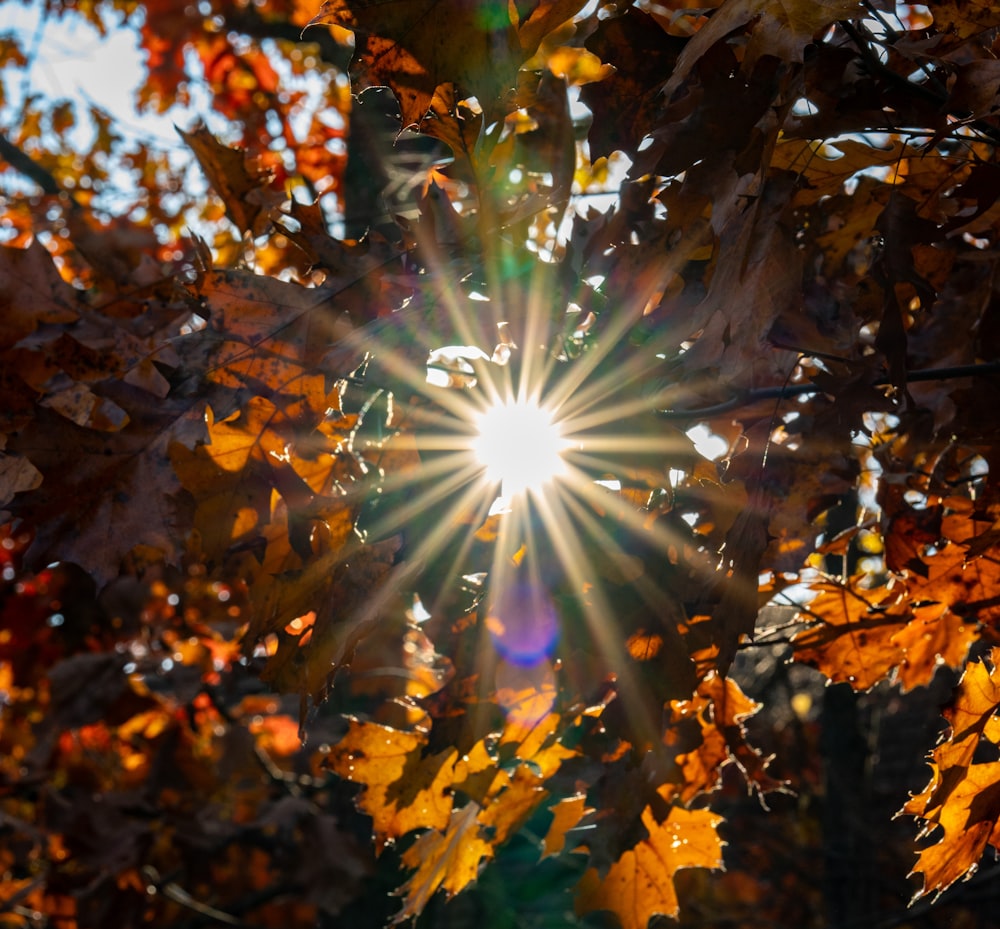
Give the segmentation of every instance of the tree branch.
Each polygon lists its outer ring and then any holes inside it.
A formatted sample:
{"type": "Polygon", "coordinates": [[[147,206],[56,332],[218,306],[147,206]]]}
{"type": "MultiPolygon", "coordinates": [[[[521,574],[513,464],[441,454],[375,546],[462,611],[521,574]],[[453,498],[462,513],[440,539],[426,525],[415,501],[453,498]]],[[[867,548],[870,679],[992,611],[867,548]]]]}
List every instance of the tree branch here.
{"type": "MultiPolygon", "coordinates": [[[[770,387],[744,391],[728,400],[710,406],[687,410],[664,410],[656,411],[662,419],[679,420],[710,417],[742,408],[766,399],[787,399],[800,396],[827,392],[811,384],[800,384],[778,387],[770,387]]],[[[908,382],[919,382],[954,379],[965,377],[979,377],[1000,373],[1000,361],[977,364],[954,366],[908,372],[907,377],[908,382]]],[[[880,379],[874,382],[873,387],[891,386],[889,379],[880,379]]]]}
{"type": "Polygon", "coordinates": [[[4,134],[0,133],[0,156],[4,159],[18,172],[36,183],[46,195],[57,196],[65,193],[53,175],[18,147],[8,140],[4,134]]]}

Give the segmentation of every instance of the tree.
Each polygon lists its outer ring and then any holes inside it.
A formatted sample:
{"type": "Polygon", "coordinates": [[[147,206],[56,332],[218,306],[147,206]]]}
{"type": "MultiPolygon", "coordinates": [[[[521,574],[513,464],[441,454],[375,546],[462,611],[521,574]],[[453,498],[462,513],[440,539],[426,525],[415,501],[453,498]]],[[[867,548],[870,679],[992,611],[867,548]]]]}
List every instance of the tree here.
{"type": "Polygon", "coordinates": [[[0,634],[0,921],[4,926],[154,926],[611,925],[641,929],[658,916],[693,925],[937,926],[990,924],[974,903],[997,893],[978,877],[931,903],[1000,849],[998,388],[998,6],[989,3],[731,0],[708,5],[461,2],[457,0],[145,3],[45,1],[43,15],[136,30],[147,64],[139,105],[166,112],[199,82],[219,123],[183,129],[191,165],[124,138],[96,105],[89,150],[75,151],[73,106],[12,91],[33,50],[18,34],[2,37],[4,200],[0,292],[2,583],[0,634]],[[491,442],[537,464],[546,445],[560,472],[539,487],[482,455],[485,410],[517,411],[491,442]],[[706,458],[694,441],[707,434],[726,450],[706,458]],[[862,841],[878,816],[878,843],[862,841]]]}

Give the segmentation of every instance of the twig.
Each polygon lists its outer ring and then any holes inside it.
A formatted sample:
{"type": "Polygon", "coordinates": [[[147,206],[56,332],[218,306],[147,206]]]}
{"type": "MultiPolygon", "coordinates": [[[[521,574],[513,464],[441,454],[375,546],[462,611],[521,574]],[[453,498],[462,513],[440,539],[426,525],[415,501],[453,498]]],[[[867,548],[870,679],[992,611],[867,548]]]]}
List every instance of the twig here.
{"type": "Polygon", "coordinates": [[[868,30],[849,21],[841,21],[839,25],[855,44],[870,72],[883,78],[888,82],[926,101],[934,104],[949,116],[962,120],[963,124],[971,127],[994,143],[1000,145],[1000,130],[981,119],[967,120],[968,113],[964,115],[954,112],[948,105],[949,101],[947,96],[926,85],[915,83],[883,64],[872,50],[869,41],[876,41],[868,30]]]}
{"type": "MultiPolygon", "coordinates": [[[[711,406],[686,410],[661,410],[656,412],[663,419],[678,420],[710,417],[748,406],[760,401],[777,398],[782,399],[829,392],[811,383],[778,387],[770,387],[744,391],[727,400],[711,406]]],[[[921,382],[983,376],[1000,373],[1000,361],[976,364],[946,367],[907,372],[907,382],[921,382]]],[[[888,379],[879,379],[873,383],[872,387],[884,387],[891,386],[888,379]]]]}
{"type": "Polygon", "coordinates": [[[58,196],[64,192],[53,175],[0,133],[0,157],[4,158],[14,169],[36,183],[46,195],[58,196]]]}

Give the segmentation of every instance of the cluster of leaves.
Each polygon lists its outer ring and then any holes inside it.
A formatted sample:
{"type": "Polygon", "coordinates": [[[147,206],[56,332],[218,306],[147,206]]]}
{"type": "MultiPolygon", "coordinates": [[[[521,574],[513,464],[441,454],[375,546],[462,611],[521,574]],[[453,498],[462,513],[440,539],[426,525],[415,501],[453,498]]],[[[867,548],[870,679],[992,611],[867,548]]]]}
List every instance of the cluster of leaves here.
{"type": "MultiPolygon", "coordinates": [[[[577,0],[504,5],[465,1],[226,3],[80,4],[94,23],[135,16],[149,65],[142,104],[164,109],[182,96],[192,49],[233,139],[197,126],[182,134],[214,190],[218,231],[174,262],[181,206],[103,217],[79,181],[115,183],[86,159],[67,160],[53,113],[4,130],[9,165],[42,188],[5,206],[0,282],[1,566],[0,885],[13,926],[40,912],[54,925],[182,924],[185,918],[274,926],[447,920],[438,903],[525,861],[552,879],[550,926],[610,910],[625,929],[678,913],[680,872],[723,867],[722,815],[712,808],[732,771],[759,797],[780,787],[745,731],[758,706],[729,674],[737,651],[788,631],[757,624],[764,603],[791,603],[793,657],[862,692],[888,679],[907,692],[995,644],[1000,553],[996,411],[998,382],[996,40],[1000,11],[987,3],[934,2],[920,8],[854,0],[727,0],[696,12],[678,3],[588,6],[577,0]],[[435,138],[451,156],[419,170],[411,211],[360,240],[335,237],[328,220],[343,168],[330,146],[349,107],[330,47],[353,32],[353,87],[390,87],[405,131],[435,138]],[[500,513],[468,450],[469,417],[482,397],[520,383],[555,399],[578,448],[566,486],[500,513]],[[609,161],[629,167],[608,212],[581,205],[609,161]],[[315,67],[322,102],[310,117],[282,80],[315,67]],[[696,426],[724,440],[728,451],[710,462],[683,431],[696,426]],[[593,113],[589,126],[573,119],[574,99],[593,113]]],[[[996,653],[967,667],[926,789],[903,807],[929,838],[914,867],[927,894],[971,873],[998,830],[996,653]]]]}

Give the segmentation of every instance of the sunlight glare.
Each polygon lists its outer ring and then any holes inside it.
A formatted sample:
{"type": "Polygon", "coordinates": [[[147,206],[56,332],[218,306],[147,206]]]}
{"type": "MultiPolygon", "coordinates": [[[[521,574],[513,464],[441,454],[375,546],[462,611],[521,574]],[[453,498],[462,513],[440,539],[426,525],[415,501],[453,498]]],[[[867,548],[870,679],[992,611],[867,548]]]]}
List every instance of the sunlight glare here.
{"type": "Polygon", "coordinates": [[[562,456],[568,446],[550,412],[533,402],[518,400],[493,405],[481,414],[477,423],[477,435],[473,442],[473,450],[480,464],[485,467],[487,480],[500,482],[502,496],[509,498],[525,491],[538,491],[547,483],[565,473],[566,465],[562,456]]]}

